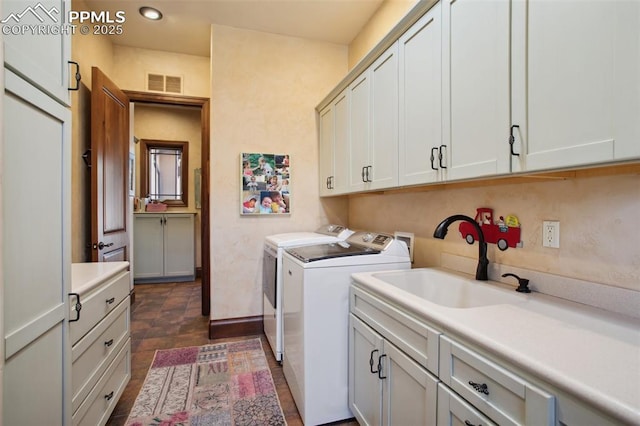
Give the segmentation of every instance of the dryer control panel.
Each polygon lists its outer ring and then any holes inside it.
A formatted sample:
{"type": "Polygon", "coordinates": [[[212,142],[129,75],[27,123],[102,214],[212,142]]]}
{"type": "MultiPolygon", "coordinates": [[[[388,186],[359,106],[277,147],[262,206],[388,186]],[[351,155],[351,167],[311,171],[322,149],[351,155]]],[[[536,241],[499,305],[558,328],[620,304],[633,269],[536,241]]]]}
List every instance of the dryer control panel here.
{"type": "Polygon", "coordinates": [[[392,235],[371,232],[357,231],[347,239],[347,243],[359,245],[365,247],[383,251],[390,245],[394,238],[392,235]]]}

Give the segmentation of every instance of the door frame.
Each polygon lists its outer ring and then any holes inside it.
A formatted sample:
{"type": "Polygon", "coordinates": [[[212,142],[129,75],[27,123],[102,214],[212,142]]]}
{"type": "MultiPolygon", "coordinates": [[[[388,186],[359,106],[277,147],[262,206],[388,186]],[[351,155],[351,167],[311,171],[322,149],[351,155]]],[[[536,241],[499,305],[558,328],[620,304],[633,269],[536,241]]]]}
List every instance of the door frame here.
{"type": "Polygon", "coordinates": [[[200,229],[201,235],[201,261],[202,265],[201,282],[202,312],[203,316],[210,314],[210,235],[209,172],[210,134],[210,98],[135,91],[123,90],[131,102],[140,103],[148,103],[181,106],[199,107],[201,112],[201,225],[200,229]]]}

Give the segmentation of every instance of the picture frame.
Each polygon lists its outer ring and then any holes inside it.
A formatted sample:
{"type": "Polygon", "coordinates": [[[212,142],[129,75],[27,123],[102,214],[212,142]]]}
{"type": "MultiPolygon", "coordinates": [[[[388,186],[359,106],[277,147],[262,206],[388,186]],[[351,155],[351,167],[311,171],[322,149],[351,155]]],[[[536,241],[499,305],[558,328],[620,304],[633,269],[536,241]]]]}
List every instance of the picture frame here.
{"type": "Polygon", "coordinates": [[[245,216],[274,216],[289,215],[291,211],[291,196],[290,187],[291,181],[290,158],[288,154],[241,153],[240,158],[240,215],[245,216]]]}

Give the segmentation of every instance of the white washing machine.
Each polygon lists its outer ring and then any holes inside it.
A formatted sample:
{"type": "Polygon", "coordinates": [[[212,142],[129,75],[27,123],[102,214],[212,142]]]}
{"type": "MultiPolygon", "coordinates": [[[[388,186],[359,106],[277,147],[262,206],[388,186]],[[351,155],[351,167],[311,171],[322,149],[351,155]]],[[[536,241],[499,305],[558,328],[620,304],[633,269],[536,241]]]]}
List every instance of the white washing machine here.
{"type": "Polygon", "coordinates": [[[287,249],[283,259],[283,302],[284,318],[283,325],[284,345],[283,370],[299,412],[305,425],[323,424],[353,417],[348,405],[348,357],[349,291],[352,273],[368,271],[411,269],[410,257],[406,244],[390,235],[364,232],[356,232],[344,242],[309,246],[287,249]]]}
{"type": "Polygon", "coordinates": [[[266,237],[264,246],[263,267],[263,328],[268,341],[277,360],[281,362],[283,350],[282,325],[282,262],[284,249],[304,245],[331,243],[345,240],[354,232],[341,225],[326,225],[313,232],[298,232],[277,234],[266,237]]]}

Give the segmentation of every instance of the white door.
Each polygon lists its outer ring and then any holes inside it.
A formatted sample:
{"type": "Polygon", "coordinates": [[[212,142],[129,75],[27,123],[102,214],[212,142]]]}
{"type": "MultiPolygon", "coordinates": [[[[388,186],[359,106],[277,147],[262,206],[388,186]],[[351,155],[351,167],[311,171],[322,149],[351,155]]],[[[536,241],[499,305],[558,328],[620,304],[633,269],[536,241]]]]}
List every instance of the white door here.
{"type": "Polygon", "coordinates": [[[154,278],[163,276],[164,272],[164,235],[163,231],[164,215],[160,214],[145,214],[135,214],[134,239],[134,256],[136,260],[134,264],[134,279],[154,278]]]}
{"type": "Polygon", "coordinates": [[[399,182],[400,186],[435,182],[444,178],[446,169],[440,167],[438,154],[442,152],[446,162],[446,146],[443,146],[442,131],[442,88],[441,7],[439,2],[399,38],[399,80],[400,86],[399,99],[399,182]],[[430,157],[435,154],[433,162],[430,157]]]}
{"type": "Polygon", "coordinates": [[[378,362],[383,353],[383,338],[351,313],[350,317],[349,352],[349,407],[361,426],[376,426],[381,424],[382,412],[382,381],[378,375],[378,362]]]}
{"type": "Polygon", "coordinates": [[[437,378],[432,375],[389,342],[385,341],[384,346],[384,362],[382,366],[382,376],[385,383],[383,389],[383,425],[435,425],[437,417],[437,378]]]}
{"type": "Polygon", "coordinates": [[[369,157],[370,121],[371,116],[370,111],[370,76],[369,69],[355,79],[348,88],[349,98],[349,123],[350,127],[349,150],[349,178],[348,189],[352,192],[366,189],[369,181],[368,172],[368,167],[370,166],[369,157]]]}
{"type": "Polygon", "coordinates": [[[557,2],[531,1],[513,2],[513,124],[519,126],[514,133],[514,150],[521,155],[512,157],[513,170],[537,170],[598,163],[640,156],[640,89],[640,2],[594,0],[585,2],[557,2]]]}
{"type": "Polygon", "coordinates": [[[344,90],[336,99],[333,104],[334,116],[334,170],[333,174],[334,178],[331,181],[332,195],[345,193],[348,189],[349,169],[349,143],[350,133],[349,110],[349,102],[348,91],[344,90]]]}
{"type": "Polygon", "coordinates": [[[195,264],[194,215],[190,214],[166,214],[164,220],[164,275],[168,277],[191,276],[195,276],[195,264]]]}
{"type": "Polygon", "coordinates": [[[378,189],[395,187],[398,183],[398,46],[395,42],[391,47],[378,58],[370,67],[371,71],[371,112],[370,155],[367,172],[369,176],[370,184],[369,189],[378,189]]]}
{"type": "Polygon", "coordinates": [[[334,115],[333,105],[329,105],[319,113],[319,185],[320,183],[319,191],[321,196],[331,195],[331,181],[334,177],[334,142],[335,138],[334,129],[334,115]]]}
{"type": "Polygon", "coordinates": [[[66,60],[70,57],[71,47],[70,28],[67,21],[68,13],[71,9],[71,0],[40,0],[32,2],[21,0],[4,0],[2,6],[2,18],[6,21],[2,25],[3,31],[4,53],[5,66],[30,81],[34,82],[39,88],[66,105],[70,105],[69,82],[69,65],[66,60]],[[24,32],[20,30],[25,28],[37,28],[42,30],[28,30],[24,32]]]}
{"type": "Polygon", "coordinates": [[[2,423],[6,425],[26,425],[67,424],[70,420],[70,346],[68,332],[69,315],[67,302],[71,275],[71,230],[70,199],[71,177],[70,161],[71,147],[71,114],[69,110],[10,71],[5,69],[5,89],[3,101],[3,121],[4,151],[2,155],[3,186],[2,203],[3,209],[2,232],[4,293],[2,299],[4,314],[4,362],[2,423]]]}
{"type": "Polygon", "coordinates": [[[443,8],[443,143],[447,145],[448,155],[448,178],[454,180],[505,173],[509,172],[509,150],[510,102],[510,13],[511,1],[501,0],[444,0],[443,8]]]}

